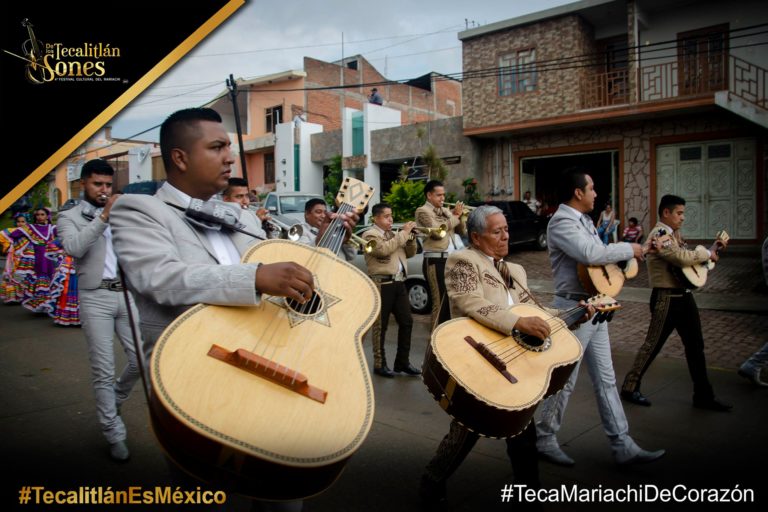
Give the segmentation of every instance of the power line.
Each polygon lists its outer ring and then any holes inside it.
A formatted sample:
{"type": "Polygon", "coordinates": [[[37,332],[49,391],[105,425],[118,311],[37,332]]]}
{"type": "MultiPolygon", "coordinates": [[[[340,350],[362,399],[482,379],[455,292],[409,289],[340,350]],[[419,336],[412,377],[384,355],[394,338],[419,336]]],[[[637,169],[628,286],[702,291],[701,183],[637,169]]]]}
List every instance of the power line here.
{"type": "MultiPolygon", "coordinates": [[[[301,49],[335,46],[341,46],[340,42],[325,43],[287,47],[278,47],[246,50],[234,52],[230,51],[226,52],[195,55],[190,55],[189,58],[201,58],[227,56],[255,53],[301,49]]],[[[349,42],[345,42],[345,44],[355,44],[400,38],[413,37],[417,39],[428,36],[449,32],[453,32],[457,26],[452,26],[437,31],[419,34],[412,34],[396,36],[389,36],[349,42]]],[[[410,41],[406,41],[401,43],[397,43],[394,45],[403,44],[410,41]]],[[[383,49],[389,48],[385,46],[383,49]]]]}
{"type": "MultiPolygon", "coordinates": [[[[531,73],[540,73],[594,67],[604,63],[598,59],[612,53],[626,55],[619,58],[619,62],[629,63],[638,61],[645,62],[670,58],[670,55],[651,55],[655,53],[677,49],[681,43],[691,39],[676,39],[674,40],[662,41],[648,45],[642,45],[551,59],[513,66],[500,66],[447,74],[437,74],[432,78],[437,81],[446,80],[465,80],[517,75],[531,73]],[[640,50],[635,57],[633,50],[640,50]]],[[[287,89],[272,89],[268,91],[249,90],[254,93],[337,90],[401,84],[405,84],[413,79],[387,80],[353,84],[287,89]]],[[[728,31],[728,42],[743,38],[768,34],[768,30],[737,35],[736,33],[767,27],[768,23],[728,31]]],[[[205,87],[130,106],[129,108],[157,103],[192,94],[210,87],[221,82],[207,82],[205,87]]],[[[768,45],[768,41],[730,46],[728,50],[768,45]]],[[[158,125],[131,136],[129,139],[155,129],[158,125]]],[[[204,103],[209,104],[227,95],[222,94],[204,103]]]]}

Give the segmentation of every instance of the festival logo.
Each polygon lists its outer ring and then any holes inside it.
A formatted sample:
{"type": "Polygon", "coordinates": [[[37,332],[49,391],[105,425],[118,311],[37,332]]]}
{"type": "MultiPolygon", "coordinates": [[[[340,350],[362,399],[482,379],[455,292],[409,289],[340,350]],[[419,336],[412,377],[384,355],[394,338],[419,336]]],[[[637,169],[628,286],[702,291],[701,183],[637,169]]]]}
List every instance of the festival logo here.
{"type": "Polygon", "coordinates": [[[22,22],[22,26],[26,28],[29,38],[21,45],[23,56],[4,49],[3,51],[26,62],[24,74],[28,81],[34,84],[45,84],[53,81],[62,82],[95,82],[122,81],[119,77],[110,76],[108,71],[110,62],[121,57],[120,47],[113,47],[107,42],[86,42],[73,46],[59,42],[51,42],[38,40],[34,32],[32,23],[26,17],[22,22]]]}

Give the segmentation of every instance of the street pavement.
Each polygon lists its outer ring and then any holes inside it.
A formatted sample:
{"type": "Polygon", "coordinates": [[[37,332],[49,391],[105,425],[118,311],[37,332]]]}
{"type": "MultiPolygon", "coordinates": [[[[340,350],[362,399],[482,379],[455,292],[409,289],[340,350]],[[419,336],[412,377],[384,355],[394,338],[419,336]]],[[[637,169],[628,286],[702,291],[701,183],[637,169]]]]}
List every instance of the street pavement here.
{"type": "MultiPolygon", "coordinates": [[[[768,302],[757,253],[728,250],[705,288],[696,295],[701,308],[710,378],[719,398],[735,406],[729,414],[691,408],[691,384],[679,338],[674,334],[643,380],[643,392],[654,402],[649,408],[625,404],[631,434],[643,448],[668,450],[660,461],[634,467],[618,467],[613,461],[598,417],[588,375],[582,371],[558,439],[577,463],[572,469],[540,463],[544,489],[565,489],[594,494],[590,502],[545,502],[542,510],[682,510],[708,508],[701,501],[716,494],[733,502],[710,506],[720,510],[765,510],[768,503],[765,467],[768,388],[758,388],[736,374],[737,365],[768,340],[768,302]],[[645,488],[647,500],[633,503],[607,502],[610,490],[637,492],[645,488]],[[684,494],[700,502],[674,502],[684,494]],[[662,493],[675,491],[675,497],[664,501],[662,493]],[[754,497],[753,502],[737,503],[745,498],[754,497]]],[[[57,327],[47,318],[13,305],[0,306],[0,424],[5,473],[1,509],[40,510],[171,510],[172,506],[44,505],[20,504],[23,486],[42,486],[51,491],[100,486],[118,491],[133,486],[174,485],[161,450],[151,430],[145,400],[139,385],[121,411],[129,432],[130,461],[122,465],[111,461],[96,419],[84,338],[81,329],[57,327]]],[[[305,500],[305,512],[348,511],[419,510],[418,479],[451,421],[430,396],[419,378],[401,377],[386,379],[373,375],[376,403],[374,426],[362,447],[350,460],[338,481],[324,494],[305,500]]],[[[449,481],[447,511],[520,510],[516,503],[501,503],[502,488],[513,480],[503,441],[482,439],[449,481]]],[[[616,374],[620,384],[645,336],[649,319],[647,278],[643,264],[640,275],[626,285],[619,298],[623,306],[610,325],[616,374]]],[[[532,288],[543,302],[552,299],[552,281],[545,252],[515,251],[508,258],[526,266],[532,288]]],[[[412,362],[420,364],[428,339],[429,317],[416,315],[413,335],[412,362]]],[[[392,322],[388,331],[387,351],[395,352],[397,326],[392,322]]],[[[245,503],[229,500],[237,510],[249,510],[245,503]]],[[[365,339],[365,349],[371,365],[370,337],[365,339]]],[[[179,510],[204,510],[187,504],[179,510]]],[[[119,365],[125,360],[117,351],[119,365]]]]}

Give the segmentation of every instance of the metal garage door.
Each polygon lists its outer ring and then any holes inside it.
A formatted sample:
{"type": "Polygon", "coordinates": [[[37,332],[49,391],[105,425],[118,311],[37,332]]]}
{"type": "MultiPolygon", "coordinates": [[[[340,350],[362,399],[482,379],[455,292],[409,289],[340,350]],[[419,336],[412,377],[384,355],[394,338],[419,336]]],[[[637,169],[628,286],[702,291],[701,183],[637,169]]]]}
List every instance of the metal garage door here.
{"type": "Polygon", "coordinates": [[[686,220],[683,227],[683,236],[692,239],[711,239],[718,230],[725,229],[733,239],[756,239],[756,178],[755,143],[753,139],[735,139],[702,143],[690,143],[658,146],[657,151],[657,169],[656,194],[657,202],[665,194],[676,194],[686,199],[686,220]]]}

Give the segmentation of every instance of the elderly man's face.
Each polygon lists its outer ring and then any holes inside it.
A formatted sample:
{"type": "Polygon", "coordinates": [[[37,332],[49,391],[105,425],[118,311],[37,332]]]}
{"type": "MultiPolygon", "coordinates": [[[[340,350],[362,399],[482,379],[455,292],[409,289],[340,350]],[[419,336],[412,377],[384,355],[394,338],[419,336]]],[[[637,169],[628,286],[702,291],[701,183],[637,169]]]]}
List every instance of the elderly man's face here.
{"type": "Polygon", "coordinates": [[[487,255],[497,260],[502,259],[508,254],[509,246],[508,247],[509,236],[508,227],[506,219],[502,213],[496,213],[486,217],[486,230],[482,233],[472,233],[472,239],[473,245],[487,255]]]}

